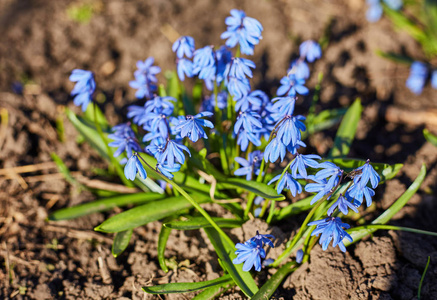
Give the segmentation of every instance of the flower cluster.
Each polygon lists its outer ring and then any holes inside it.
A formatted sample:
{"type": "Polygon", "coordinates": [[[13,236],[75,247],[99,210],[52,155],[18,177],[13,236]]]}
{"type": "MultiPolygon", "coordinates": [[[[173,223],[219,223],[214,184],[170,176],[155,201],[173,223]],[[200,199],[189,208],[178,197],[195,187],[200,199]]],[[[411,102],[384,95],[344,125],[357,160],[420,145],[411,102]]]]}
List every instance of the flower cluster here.
{"type": "Polygon", "coordinates": [[[429,66],[424,63],[416,61],[411,64],[409,77],[406,82],[406,86],[414,93],[418,95],[421,94],[424,87],[430,76],[431,86],[435,89],[437,89],[437,69],[432,70],[429,66]]]}
{"type": "MultiPolygon", "coordinates": [[[[366,1],[368,5],[368,9],[366,13],[366,17],[369,22],[377,22],[381,17],[383,13],[383,8],[382,4],[380,0],[366,0],[366,1]]],[[[401,0],[383,0],[384,3],[391,9],[395,10],[399,10],[401,9],[403,5],[403,1],[401,0]]]]}
{"type": "Polygon", "coordinates": [[[71,95],[74,96],[74,105],[82,107],[82,111],[85,111],[88,105],[92,101],[92,97],[95,91],[96,87],[94,76],[93,72],[78,69],[74,69],[70,75],[69,80],[77,83],[71,92],[71,95]]]}
{"type": "Polygon", "coordinates": [[[244,262],[243,271],[250,271],[254,267],[255,271],[260,271],[262,266],[261,259],[264,259],[266,257],[266,253],[263,247],[267,245],[273,248],[274,246],[273,242],[269,239],[275,239],[274,235],[266,234],[261,234],[257,231],[255,236],[248,240],[244,244],[240,243],[236,244],[237,251],[234,253],[238,255],[233,261],[234,264],[240,264],[244,262]]]}
{"type": "Polygon", "coordinates": [[[137,61],[137,69],[134,73],[135,80],[129,82],[130,87],[137,89],[135,96],[139,99],[147,98],[147,99],[152,97],[153,93],[157,90],[157,86],[155,84],[157,81],[156,75],[162,70],[157,66],[153,66],[154,61],[154,57],[150,57],[144,61],[137,61]]]}

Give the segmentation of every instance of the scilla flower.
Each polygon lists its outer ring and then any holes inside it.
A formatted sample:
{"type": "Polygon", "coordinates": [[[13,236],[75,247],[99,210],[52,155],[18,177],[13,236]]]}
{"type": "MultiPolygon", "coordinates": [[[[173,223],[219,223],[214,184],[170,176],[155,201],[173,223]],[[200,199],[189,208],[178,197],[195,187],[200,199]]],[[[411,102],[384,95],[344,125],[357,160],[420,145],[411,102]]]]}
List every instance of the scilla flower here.
{"type": "Polygon", "coordinates": [[[87,106],[91,102],[93,94],[96,88],[93,72],[79,69],[75,69],[70,76],[69,80],[77,83],[71,92],[71,95],[74,96],[74,104],[77,106],[81,106],[82,111],[86,111],[87,106]]]}
{"type": "Polygon", "coordinates": [[[352,237],[342,228],[350,229],[350,225],[343,223],[340,218],[336,217],[328,217],[322,220],[315,221],[308,223],[308,226],[316,225],[316,229],[312,232],[311,236],[317,236],[321,235],[319,242],[323,250],[326,250],[332,240],[332,246],[335,247],[338,245],[341,250],[345,253],[346,249],[343,243],[343,239],[346,238],[352,242],[353,241],[352,237]]]}
{"type": "Polygon", "coordinates": [[[250,271],[253,266],[255,270],[259,272],[261,269],[261,258],[265,258],[266,254],[262,246],[253,241],[248,240],[244,244],[238,243],[235,246],[237,249],[235,253],[238,257],[233,260],[233,264],[240,264],[244,262],[243,271],[250,271]]]}
{"type": "Polygon", "coordinates": [[[124,173],[126,177],[126,178],[133,181],[135,178],[137,173],[139,173],[141,178],[145,179],[147,178],[147,174],[144,168],[144,167],[140,161],[137,153],[134,153],[129,159],[126,165],[125,164],[124,173]]]}
{"type": "Polygon", "coordinates": [[[214,128],[214,125],[210,121],[200,118],[204,117],[208,117],[214,114],[210,112],[204,112],[194,115],[196,116],[187,115],[185,121],[181,121],[175,128],[176,131],[181,133],[181,137],[188,137],[192,142],[196,142],[199,138],[203,138],[207,139],[208,138],[202,126],[205,127],[214,128]]]}
{"type": "Polygon", "coordinates": [[[322,54],[320,45],[316,42],[312,40],[307,40],[302,43],[299,47],[300,55],[301,57],[305,57],[308,62],[314,62],[315,60],[320,58],[322,54]]]}

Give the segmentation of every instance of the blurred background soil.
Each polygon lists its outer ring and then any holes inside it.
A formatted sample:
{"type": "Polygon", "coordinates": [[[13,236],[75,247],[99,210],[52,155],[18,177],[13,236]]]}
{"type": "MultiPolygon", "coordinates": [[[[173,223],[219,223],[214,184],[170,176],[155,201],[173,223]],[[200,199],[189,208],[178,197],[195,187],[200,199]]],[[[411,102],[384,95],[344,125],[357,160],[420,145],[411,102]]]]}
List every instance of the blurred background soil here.
{"type": "MultiPolygon", "coordinates": [[[[219,37],[225,29],[224,20],[232,8],[240,8],[264,25],[263,40],[255,49],[256,74],[251,83],[273,96],[292,59],[297,56],[299,42],[308,39],[328,38],[329,42],[321,60],[312,65],[312,76],[306,85],[313,89],[320,71],[324,75],[318,111],[329,108],[347,107],[359,96],[365,108],[350,156],[380,162],[405,164],[398,177],[377,189],[375,210],[369,214],[374,217],[392,204],[406,189],[416,177],[422,164],[426,165],[428,174],[420,190],[390,223],[436,232],[437,149],[425,141],[421,131],[426,127],[437,133],[437,93],[429,87],[418,97],[404,87],[409,67],[391,62],[376,55],[377,50],[405,53],[417,59],[423,59],[419,46],[405,33],[396,31],[386,19],[372,25],[365,20],[365,0],[338,1],[296,0],[283,1],[143,0],[73,1],[1,0],[0,5],[0,106],[3,124],[0,129],[0,299],[153,299],[141,291],[141,286],[171,282],[197,281],[217,278],[221,273],[212,247],[203,232],[172,232],[166,251],[167,258],[174,258],[176,267],[167,274],[160,270],[157,260],[157,239],[161,225],[158,221],[137,229],[126,252],[116,259],[110,253],[112,236],[93,232],[93,228],[114,212],[94,215],[67,222],[50,223],[45,221],[47,214],[57,209],[93,200],[95,196],[68,183],[57,170],[49,155],[54,152],[61,157],[79,181],[88,184],[101,184],[106,178],[96,175],[93,170],[106,167],[106,163],[85,143],[76,143],[78,135],[63,113],[64,105],[76,111],[69,96],[73,84],[67,80],[71,70],[77,68],[92,70],[96,73],[97,85],[106,101],[102,107],[113,125],[123,120],[127,105],[135,102],[133,90],[127,84],[133,77],[136,61],[152,56],[163,70],[174,70],[174,55],[171,50],[171,42],[179,34],[194,36],[197,47],[223,44],[219,37]],[[24,83],[23,94],[13,93],[12,86],[16,82],[24,83]],[[57,131],[59,121],[64,123],[64,135],[62,141],[57,131]],[[25,169],[6,169],[26,165],[33,165],[25,169]],[[3,122],[7,113],[8,123],[3,122]]],[[[309,263],[287,278],[275,294],[275,299],[414,299],[429,255],[432,261],[422,288],[422,299],[437,299],[437,238],[391,231],[381,232],[348,248],[345,254],[334,248],[324,252],[317,245],[309,263]]],[[[332,146],[335,129],[313,135],[307,143],[323,156],[332,146]]],[[[255,223],[234,234],[235,242],[264,225],[255,223]]],[[[285,241],[291,237],[294,229],[291,222],[272,229],[282,231],[285,241]]],[[[222,299],[240,299],[245,297],[237,288],[225,293],[222,299]]],[[[312,99],[308,96],[299,102],[298,112],[305,114],[312,99]]],[[[161,296],[166,299],[190,299],[194,294],[161,296]]],[[[261,271],[260,284],[269,276],[269,271],[261,271]]],[[[210,205],[209,210],[218,214],[221,210],[210,205]]],[[[166,82],[162,73],[159,81],[166,82]]]]}

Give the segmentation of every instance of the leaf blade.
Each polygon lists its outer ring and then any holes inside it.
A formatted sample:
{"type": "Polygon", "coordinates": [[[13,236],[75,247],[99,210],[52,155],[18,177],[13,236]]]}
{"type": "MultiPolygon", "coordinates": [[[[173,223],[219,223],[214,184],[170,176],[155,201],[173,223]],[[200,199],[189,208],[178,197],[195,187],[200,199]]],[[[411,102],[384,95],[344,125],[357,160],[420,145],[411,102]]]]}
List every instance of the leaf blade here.
{"type": "Polygon", "coordinates": [[[123,253],[126,248],[128,247],[133,231],[132,229],[124,231],[118,232],[117,232],[114,238],[114,240],[112,246],[111,251],[114,257],[118,257],[121,253],[123,253]]]}

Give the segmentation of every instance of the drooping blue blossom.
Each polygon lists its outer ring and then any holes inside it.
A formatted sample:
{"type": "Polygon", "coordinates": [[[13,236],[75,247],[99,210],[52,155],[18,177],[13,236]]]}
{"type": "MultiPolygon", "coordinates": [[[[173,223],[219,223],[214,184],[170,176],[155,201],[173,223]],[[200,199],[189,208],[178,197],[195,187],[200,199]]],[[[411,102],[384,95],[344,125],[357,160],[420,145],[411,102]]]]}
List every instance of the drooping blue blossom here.
{"type": "Polygon", "coordinates": [[[380,178],[379,174],[375,171],[369,160],[367,160],[367,162],[362,166],[354,170],[355,175],[354,176],[354,184],[359,185],[362,187],[366,186],[370,180],[371,184],[372,188],[376,188],[379,182],[380,182],[380,178]]]}
{"type": "MultiPolygon", "coordinates": [[[[214,112],[214,108],[216,104],[215,94],[210,96],[208,96],[201,102],[200,112],[206,111],[210,112],[214,112]]],[[[222,91],[217,94],[217,101],[218,107],[221,111],[227,107],[227,98],[228,96],[226,92],[222,91]]]]}
{"type": "Polygon", "coordinates": [[[177,58],[182,59],[185,55],[187,58],[191,58],[195,49],[195,43],[193,38],[189,36],[181,36],[173,43],[172,47],[172,51],[176,53],[177,58]]]}
{"type": "Polygon", "coordinates": [[[247,77],[248,77],[252,78],[253,74],[251,68],[255,68],[256,67],[254,62],[250,60],[244,58],[234,57],[236,58],[232,58],[231,62],[227,65],[225,72],[225,76],[235,77],[235,78],[239,79],[243,79],[247,77]]]}
{"type": "Polygon", "coordinates": [[[296,180],[294,179],[290,173],[286,172],[282,178],[281,179],[282,174],[279,174],[269,181],[268,184],[269,185],[276,181],[280,180],[277,186],[277,193],[279,194],[284,190],[282,189],[286,188],[290,191],[293,196],[295,196],[298,194],[302,193],[302,187],[300,183],[296,180]]]}
{"type": "Polygon", "coordinates": [[[318,167],[318,168],[322,168],[323,170],[318,171],[315,176],[316,180],[321,180],[326,179],[327,181],[326,189],[330,190],[334,188],[338,183],[343,173],[343,170],[342,170],[332,162],[326,162],[328,161],[321,163],[320,163],[318,167]]]}
{"type": "Polygon", "coordinates": [[[231,16],[227,17],[225,21],[228,30],[221,34],[221,39],[227,39],[225,45],[232,48],[239,44],[241,53],[248,55],[253,55],[254,50],[254,46],[259,43],[259,40],[262,39],[261,35],[263,28],[260,22],[255,19],[246,16],[243,10],[231,9],[231,16]]]}
{"type": "Polygon", "coordinates": [[[200,118],[205,117],[209,117],[214,114],[210,112],[203,112],[195,115],[196,116],[188,115],[186,116],[186,120],[179,123],[175,128],[176,131],[180,131],[182,138],[187,136],[192,142],[196,142],[199,138],[203,138],[207,139],[208,138],[203,128],[204,127],[214,128],[213,122],[200,118]]]}
{"type": "Polygon", "coordinates": [[[280,119],[286,115],[293,115],[294,109],[295,107],[296,97],[287,96],[285,97],[278,97],[271,99],[274,103],[271,110],[272,110],[272,114],[277,114],[280,119]]]}
{"type": "Polygon", "coordinates": [[[145,171],[144,167],[140,161],[137,153],[134,153],[129,159],[126,165],[125,164],[124,173],[126,178],[130,180],[135,180],[136,174],[139,173],[141,178],[146,179],[147,175],[146,171],[145,171]]]}
{"type": "Polygon", "coordinates": [[[322,54],[320,45],[316,42],[312,40],[307,40],[302,43],[299,47],[300,57],[305,57],[308,62],[314,62],[315,60],[320,58],[322,54]]]}
{"type": "Polygon", "coordinates": [[[251,238],[250,239],[251,242],[254,242],[262,247],[265,244],[273,248],[274,248],[274,245],[271,239],[275,240],[275,238],[273,235],[269,234],[259,234],[258,229],[255,236],[251,238]]]}
{"type": "Polygon", "coordinates": [[[167,117],[167,115],[160,113],[152,112],[148,112],[139,120],[138,124],[143,126],[144,129],[150,132],[155,135],[155,134],[159,134],[161,136],[165,138],[168,136],[169,132],[168,130],[169,128],[167,117]]]}
{"type": "Polygon", "coordinates": [[[258,134],[254,132],[248,131],[246,129],[242,128],[239,132],[237,138],[237,144],[241,146],[240,147],[241,151],[246,151],[247,148],[249,144],[249,142],[251,142],[256,146],[260,146],[261,142],[260,138],[258,134]]]}
{"type": "Polygon", "coordinates": [[[304,86],[305,82],[305,80],[300,78],[297,78],[295,74],[291,73],[286,76],[282,78],[280,82],[281,84],[277,91],[277,95],[280,96],[286,95],[289,96],[294,97],[298,94],[303,95],[307,95],[309,92],[308,88],[304,86]]]}
{"type": "Polygon", "coordinates": [[[306,167],[317,168],[319,164],[315,159],[321,160],[320,156],[312,154],[306,155],[300,154],[298,153],[290,165],[290,169],[294,178],[297,178],[297,171],[303,178],[307,178],[307,174],[306,167]]]}
{"type": "Polygon", "coordinates": [[[346,195],[347,200],[352,200],[354,205],[358,207],[362,204],[362,203],[365,198],[367,207],[371,206],[372,201],[372,197],[376,194],[375,193],[370,187],[359,185],[361,184],[354,184],[347,190],[346,195]]]}
{"type": "Polygon", "coordinates": [[[132,105],[130,105],[128,108],[127,116],[128,118],[132,118],[133,123],[139,125],[140,120],[145,116],[146,112],[145,104],[144,106],[132,105]]]}
{"type": "Polygon", "coordinates": [[[216,68],[213,47],[211,46],[205,46],[205,47],[198,49],[194,52],[193,65],[193,73],[198,75],[199,79],[209,80],[207,79],[213,80],[216,73],[216,68]]]}
{"type": "Polygon", "coordinates": [[[349,214],[348,213],[348,210],[349,208],[353,210],[354,212],[358,213],[358,210],[356,206],[352,203],[345,197],[341,194],[340,195],[336,202],[333,203],[330,207],[327,212],[328,216],[331,216],[335,209],[337,208],[345,215],[349,214]]]}
{"type": "Polygon", "coordinates": [[[286,145],[283,144],[280,138],[274,137],[266,147],[264,153],[264,160],[267,162],[275,163],[278,158],[281,157],[281,163],[285,157],[286,153],[286,145]]]}
{"type": "Polygon", "coordinates": [[[149,100],[145,103],[146,113],[152,112],[164,114],[164,115],[168,116],[172,114],[174,109],[174,104],[172,103],[177,101],[174,97],[168,96],[160,97],[162,96],[154,96],[154,98],[149,100]]]}
{"type": "Polygon", "coordinates": [[[154,57],[148,57],[144,62],[140,60],[139,62],[138,60],[136,65],[138,69],[134,72],[135,78],[143,76],[145,80],[146,81],[152,83],[156,83],[157,81],[156,75],[160,73],[161,72],[161,68],[157,66],[153,66],[154,61],[154,57]]]}
{"type": "Polygon", "coordinates": [[[174,175],[171,173],[177,172],[180,170],[181,166],[180,164],[176,164],[172,167],[158,163],[156,166],[157,169],[166,177],[170,179],[173,179],[174,175]]]}
{"type": "Polygon", "coordinates": [[[328,217],[321,220],[315,221],[308,223],[308,226],[316,225],[316,229],[312,232],[311,236],[318,236],[321,234],[319,241],[320,245],[322,245],[322,249],[325,251],[332,240],[332,246],[335,247],[338,245],[341,250],[345,253],[346,249],[343,243],[343,239],[346,238],[352,242],[353,241],[352,237],[342,228],[350,229],[350,225],[343,223],[339,217],[328,217]]]}
{"type": "Polygon", "coordinates": [[[368,8],[366,12],[366,17],[369,22],[377,22],[381,17],[383,13],[383,8],[380,2],[380,0],[366,0],[367,4],[368,4],[368,8]]]}
{"type": "Polygon", "coordinates": [[[227,88],[229,92],[234,98],[234,99],[238,99],[248,94],[249,93],[251,88],[249,80],[247,78],[241,79],[239,79],[235,77],[226,77],[226,81],[225,81],[227,88]]]}
{"type": "Polygon", "coordinates": [[[185,76],[190,78],[194,76],[193,68],[193,64],[191,60],[184,58],[182,58],[177,60],[177,72],[178,76],[181,81],[184,81],[185,77],[185,76]]]}
{"type": "Polygon", "coordinates": [[[435,70],[432,72],[431,79],[431,86],[435,89],[437,89],[437,70],[435,70]]]}
{"type": "Polygon", "coordinates": [[[310,71],[308,66],[306,62],[302,59],[297,59],[291,63],[290,69],[288,71],[289,74],[294,74],[297,79],[308,79],[310,75],[310,71]]]}
{"type": "MultiPolygon", "coordinates": [[[[252,110],[257,112],[262,115],[260,116],[263,118],[267,117],[270,113],[267,109],[266,111],[267,106],[271,106],[272,104],[270,100],[270,99],[266,93],[260,90],[255,90],[249,93],[249,100],[246,100],[251,103],[251,108],[252,110]],[[255,98],[259,99],[260,101],[259,103],[255,98]]],[[[247,110],[242,107],[241,108],[242,111],[247,110]]],[[[238,102],[242,100],[240,99],[236,99],[238,102]]]]}
{"type": "Polygon", "coordinates": [[[235,111],[237,112],[241,110],[241,111],[245,111],[250,109],[251,108],[254,110],[262,105],[262,99],[260,98],[262,91],[257,90],[249,93],[250,94],[245,95],[241,98],[237,99],[235,106],[235,111]]]}
{"type": "Polygon", "coordinates": [[[281,139],[284,145],[288,145],[291,143],[294,147],[301,139],[301,132],[305,131],[306,127],[303,122],[306,118],[300,115],[296,116],[287,115],[277,130],[277,138],[281,139]]]}
{"type": "Polygon", "coordinates": [[[168,167],[173,168],[175,167],[175,161],[183,165],[185,161],[185,157],[183,151],[186,151],[191,157],[191,154],[189,150],[186,146],[179,144],[176,141],[172,140],[167,140],[165,148],[158,162],[165,165],[168,165],[168,167]]]}
{"type": "Polygon", "coordinates": [[[111,147],[117,147],[118,149],[114,152],[113,157],[117,157],[125,151],[128,157],[130,157],[133,151],[138,152],[142,152],[142,150],[135,135],[135,134],[131,128],[129,123],[121,124],[113,127],[112,130],[115,132],[107,136],[114,141],[107,144],[111,147]]]}
{"type": "Polygon", "coordinates": [[[261,269],[261,258],[265,258],[266,254],[264,249],[260,245],[255,242],[249,240],[244,243],[237,243],[235,247],[237,248],[236,252],[237,256],[233,261],[233,264],[240,264],[244,262],[243,271],[250,271],[253,266],[255,270],[259,272],[261,269]]]}
{"type": "Polygon", "coordinates": [[[249,110],[249,111],[240,112],[235,123],[234,128],[234,133],[237,134],[242,126],[246,131],[251,132],[252,132],[257,128],[262,128],[262,124],[259,119],[260,119],[260,116],[255,112],[253,112],[249,110]]]}
{"type": "Polygon", "coordinates": [[[302,263],[304,253],[302,249],[299,249],[296,254],[296,261],[298,264],[302,263]]]}
{"type": "Polygon", "coordinates": [[[289,145],[288,144],[286,148],[292,155],[296,155],[297,154],[297,150],[301,148],[302,147],[306,147],[306,144],[300,140],[299,139],[295,145],[294,146],[291,142],[289,145]]]}
{"type": "Polygon", "coordinates": [[[93,93],[95,93],[96,85],[93,72],[79,69],[74,69],[70,75],[69,80],[76,83],[72,91],[71,92],[71,96],[75,96],[74,99],[74,104],[77,106],[81,106],[82,111],[86,111],[87,106],[92,100],[93,93]]]}
{"type": "Polygon", "coordinates": [[[134,74],[135,80],[129,82],[129,86],[132,88],[137,89],[135,96],[138,99],[148,98],[148,99],[152,97],[153,94],[157,89],[156,85],[149,81],[147,79],[145,76],[141,75],[134,74]]]}
{"type": "Polygon", "coordinates": [[[406,85],[412,92],[418,95],[421,94],[427,79],[428,75],[428,70],[427,65],[423,63],[418,61],[416,61],[411,64],[409,77],[407,78],[406,85]]]}
{"type": "Polygon", "coordinates": [[[331,198],[332,194],[331,192],[332,192],[327,185],[327,181],[326,179],[320,180],[316,179],[315,177],[310,175],[308,178],[316,182],[310,183],[305,186],[305,191],[312,193],[317,193],[313,198],[310,204],[312,205],[324,197],[328,195],[327,200],[331,198]]]}
{"type": "Polygon", "coordinates": [[[246,176],[246,180],[250,181],[252,178],[253,174],[254,174],[258,175],[260,171],[259,168],[261,163],[262,157],[262,152],[258,150],[257,150],[250,153],[249,152],[248,158],[247,160],[243,158],[239,157],[235,157],[235,161],[239,163],[242,167],[236,170],[235,169],[234,175],[239,176],[246,176]]]}

